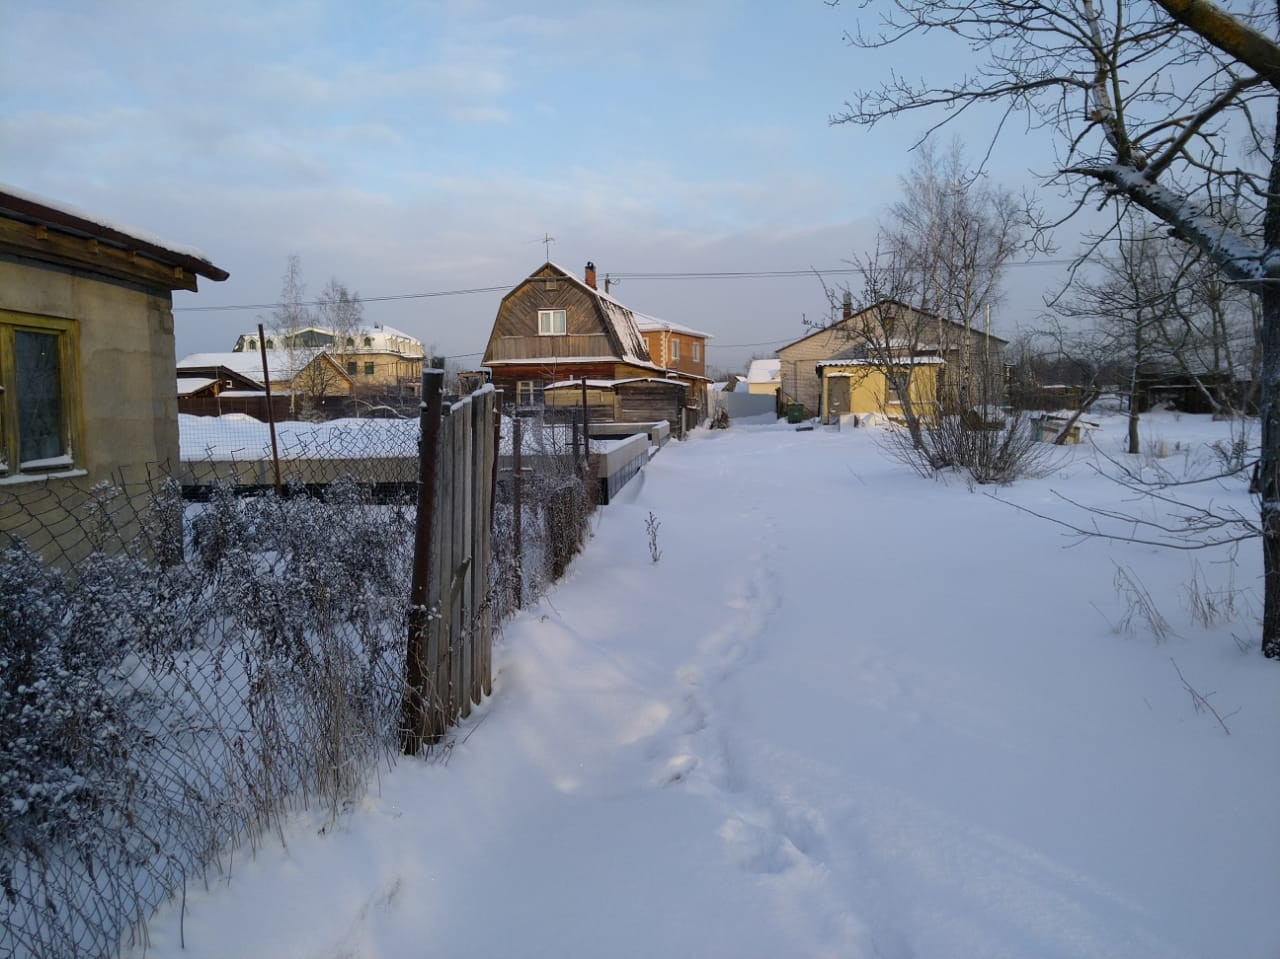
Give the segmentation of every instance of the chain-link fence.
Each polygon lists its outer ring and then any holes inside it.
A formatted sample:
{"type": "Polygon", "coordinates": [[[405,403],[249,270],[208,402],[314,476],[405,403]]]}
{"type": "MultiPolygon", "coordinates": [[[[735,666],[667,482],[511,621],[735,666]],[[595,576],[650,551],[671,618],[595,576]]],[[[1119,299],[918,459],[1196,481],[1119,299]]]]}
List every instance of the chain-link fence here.
{"type": "MultiPolygon", "coordinates": [[[[53,480],[0,489],[0,956],[106,957],[139,936],[156,904],[221,870],[232,848],[258,838],[286,810],[317,802],[336,813],[400,747],[409,587],[413,557],[419,426],[402,420],[277,425],[278,481],[268,425],[237,418],[183,419],[181,467],[147,470],[93,486],[53,480]]],[[[542,591],[582,542],[588,509],[581,463],[549,433],[522,466],[527,491],[516,536],[509,481],[498,485],[491,568],[469,615],[500,619],[513,605],[512,580],[520,581],[525,599],[542,591]]]]}

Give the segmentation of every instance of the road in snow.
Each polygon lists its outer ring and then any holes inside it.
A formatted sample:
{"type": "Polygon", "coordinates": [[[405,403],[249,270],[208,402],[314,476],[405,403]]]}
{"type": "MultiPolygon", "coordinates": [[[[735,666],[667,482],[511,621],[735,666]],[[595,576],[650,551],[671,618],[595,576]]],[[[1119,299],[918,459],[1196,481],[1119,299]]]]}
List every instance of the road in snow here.
{"type": "MultiPolygon", "coordinates": [[[[779,957],[1272,957],[1280,946],[1280,762],[1280,671],[1255,652],[1258,559],[1251,545],[1234,562],[1093,540],[1070,550],[1058,530],[958,482],[926,481],[881,453],[873,430],[797,432],[783,427],[706,432],[669,446],[597,520],[586,552],[546,600],[504,627],[494,696],[433,762],[403,761],[335,823],[319,812],[297,815],[255,854],[236,853],[228,880],[195,887],[151,923],[148,957],[779,957]],[[1129,606],[1114,586],[1118,563],[1146,586],[1177,634],[1159,644],[1139,623],[1130,635],[1113,630],[1129,606]],[[1181,589],[1197,562],[1206,584],[1239,589],[1240,617],[1208,629],[1192,624],[1181,589]],[[1169,660],[1228,717],[1229,734],[1192,704],[1169,660]],[[659,521],[660,562],[651,562],[644,523],[651,511],[659,521]]],[[[1118,503],[1121,491],[1093,476],[1078,450],[1051,476],[997,494],[1039,509],[1057,509],[1051,488],[1118,503]]],[[[1192,418],[1152,417],[1144,429],[1168,440],[1218,429],[1192,418]]],[[[1251,510],[1239,483],[1212,495],[1251,510]]]]}

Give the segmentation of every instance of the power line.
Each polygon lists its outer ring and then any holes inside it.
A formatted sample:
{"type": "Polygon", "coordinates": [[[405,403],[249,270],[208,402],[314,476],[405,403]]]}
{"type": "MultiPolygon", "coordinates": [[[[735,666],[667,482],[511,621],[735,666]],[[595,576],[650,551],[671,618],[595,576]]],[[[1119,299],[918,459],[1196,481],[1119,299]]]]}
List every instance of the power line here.
{"type": "MultiPolygon", "coordinates": [[[[361,296],[355,297],[362,303],[381,302],[508,291],[513,288],[515,284],[508,285],[465,289],[376,296],[361,296]]],[[[287,305],[280,303],[259,303],[212,306],[173,307],[174,311],[193,312],[207,312],[276,309],[287,305]]],[[[324,301],[314,300],[288,305],[307,306],[319,306],[324,301]]]]}
{"type": "MultiPolygon", "coordinates": [[[[864,267],[840,267],[828,269],[734,271],[674,272],[612,272],[605,275],[611,280],[652,280],[675,279],[703,280],[720,279],[726,280],[813,277],[818,276],[858,275],[866,272],[864,267]]],[[[451,290],[357,297],[363,303],[374,303],[509,291],[519,284],[512,284],[451,290]]],[[[174,306],[174,312],[220,312],[254,310],[272,310],[286,306],[280,302],[201,306],[174,306]]],[[[1008,263],[1008,267],[1026,267],[1070,265],[1076,261],[1068,259],[1022,261],[1008,263]]],[[[295,305],[312,307],[321,305],[321,300],[310,300],[295,305]]]]}
{"type": "MultiPolygon", "coordinates": [[[[629,279],[734,279],[807,277],[841,275],[860,275],[866,272],[867,267],[849,266],[829,269],[736,271],[664,272],[609,272],[606,277],[614,280],[629,279]]],[[[1074,259],[1045,259],[1012,262],[1004,265],[1009,267],[1060,266],[1075,263],[1074,259]]]]}

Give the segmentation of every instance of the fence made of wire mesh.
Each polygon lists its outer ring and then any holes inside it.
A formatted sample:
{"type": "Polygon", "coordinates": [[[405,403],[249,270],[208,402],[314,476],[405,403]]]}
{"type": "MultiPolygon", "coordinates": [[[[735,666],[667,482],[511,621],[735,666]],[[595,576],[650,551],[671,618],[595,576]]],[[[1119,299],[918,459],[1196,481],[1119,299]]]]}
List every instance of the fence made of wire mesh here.
{"type": "MultiPolygon", "coordinates": [[[[0,487],[0,956],[107,957],[145,932],[145,921],[159,902],[223,869],[236,845],[255,842],[285,811],[317,802],[336,812],[401,747],[410,579],[414,562],[420,439],[417,421],[374,420],[278,425],[274,457],[267,424],[182,417],[182,463],[86,487],[70,480],[0,487]]],[[[439,654],[472,663],[466,682],[482,684],[492,627],[511,609],[511,571],[521,571],[527,596],[546,587],[555,558],[582,542],[588,507],[580,468],[567,453],[538,463],[516,536],[512,505],[492,461],[467,475],[473,493],[459,487],[461,473],[441,471],[434,502],[438,522],[431,535],[439,584],[450,581],[444,559],[475,572],[439,654]],[[454,527],[440,515],[455,502],[486,503],[493,536],[463,536],[469,555],[438,553],[454,527]],[[570,494],[543,496],[541,485],[576,492],[578,506],[565,505],[570,494]]],[[[449,410],[454,421],[494,438],[493,402],[483,414],[449,410]]],[[[436,592],[432,613],[441,618],[450,595],[436,592]]],[[[455,717],[469,686],[449,691],[455,717]]]]}

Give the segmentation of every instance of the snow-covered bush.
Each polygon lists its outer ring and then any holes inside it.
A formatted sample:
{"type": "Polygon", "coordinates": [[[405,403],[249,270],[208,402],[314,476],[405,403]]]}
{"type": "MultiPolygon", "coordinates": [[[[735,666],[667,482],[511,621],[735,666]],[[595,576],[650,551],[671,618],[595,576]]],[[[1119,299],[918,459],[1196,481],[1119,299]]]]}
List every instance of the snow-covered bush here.
{"type": "Polygon", "coordinates": [[[151,908],[236,841],[252,839],[289,805],[316,796],[333,809],[362,788],[373,764],[395,746],[413,526],[412,509],[373,500],[367,487],[347,478],[331,483],[320,497],[299,486],[281,496],[247,496],[225,485],[202,507],[185,507],[173,482],[155,488],[149,510],[133,513],[135,500],[106,485],[92,488],[75,515],[94,551],[67,571],[52,565],[18,540],[0,552],[0,949],[0,956],[110,956],[129,927],[145,920],[151,908]],[[188,513],[190,555],[184,550],[184,513],[188,513]]]}

